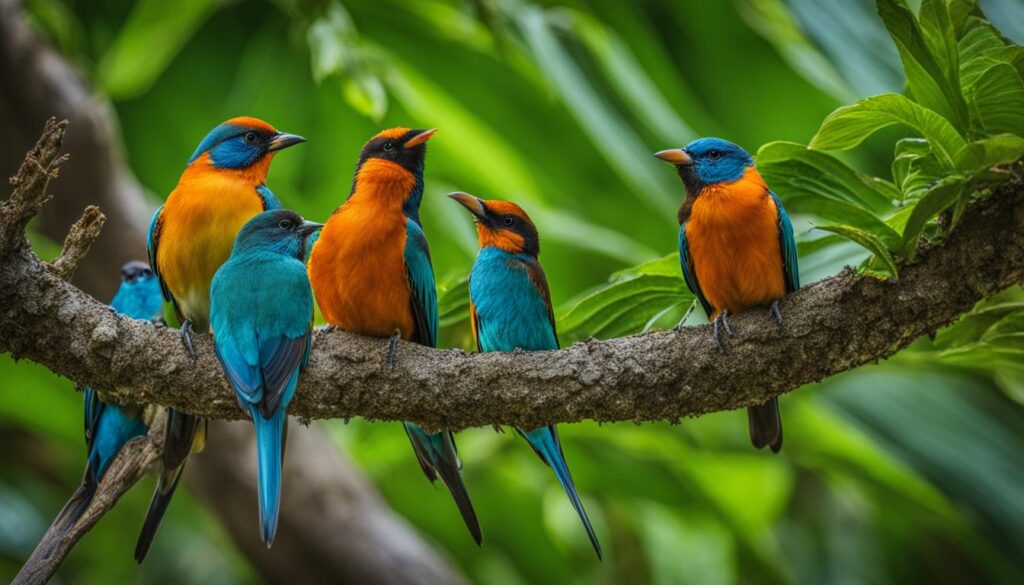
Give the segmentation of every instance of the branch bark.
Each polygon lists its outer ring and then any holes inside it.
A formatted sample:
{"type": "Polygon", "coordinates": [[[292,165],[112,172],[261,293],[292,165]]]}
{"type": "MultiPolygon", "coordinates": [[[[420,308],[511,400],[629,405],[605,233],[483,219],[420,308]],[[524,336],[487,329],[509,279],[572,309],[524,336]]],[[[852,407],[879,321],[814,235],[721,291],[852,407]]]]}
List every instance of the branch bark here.
{"type": "MultiPolygon", "coordinates": [[[[367,338],[335,330],[316,333],[312,357],[289,410],[298,417],[412,420],[430,428],[458,429],[489,424],[508,424],[531,428],[559,422],[669,419],[749,406],[814,381],[884,357],[957,318],[977,302],[1024,279],[1024,189],[1018,176],[969,208],[943,245],[924,246],[915,262],[902,267],[898,282],[856,277],[850,270],[807,286],[784,299],[781,308],[787,322],[779,331],[765,311],[738,315],[731,321],[741,333],[722,350],[713,343],[709,327],[689,327],[605,341],[591,340],[559,351],[473,354],[400,343],[395,369],[386,367],[387,341],[367,338]]],[[[39,363],[82,384],[105,388],[110,394],[143,403],[153,403],[212,418],[235,419],[242,417],[213,353],[210,335],[195,337],[199,358],[195,363],[183,351],[177,332],[118,316],[48,271],[24,245],[18,253],[0,252],[0,347],[39,363]]],[[[45,167],[25,164],[17,183],[45,189],[45,167]]],[[[0,219],[0,234],[18,228],[0,219]]]]}

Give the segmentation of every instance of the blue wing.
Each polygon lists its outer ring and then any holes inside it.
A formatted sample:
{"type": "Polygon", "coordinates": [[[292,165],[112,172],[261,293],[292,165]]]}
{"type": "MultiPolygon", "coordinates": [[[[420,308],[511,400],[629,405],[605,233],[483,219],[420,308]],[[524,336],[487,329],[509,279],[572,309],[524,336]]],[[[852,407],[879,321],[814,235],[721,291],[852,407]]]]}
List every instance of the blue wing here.
{"type": "Polygon", "coordinates": [[[684,279],[688,287],[701,303],[706,315],[710,318],[716,309],[708,302],[701,289],[690,253],[686,235],[686,222],[680,225],[678,240],[681,267],[684,279]]]}
{"type": "Polygon", "coordinates": [[[274,193],[265,185],[259,185],[256,190],[262,201],[264,211],[282,209],[283,207],[281,203],[274,193]]]}
{"type": "Polygon", "coordinates": [[[159,238],[161,227],[160,217],[164,206],[160,206],[154,213],[148,228],[147,239],[147,250],[149,262],[152,269],[160,284],[160,288],[165,301],[173,302],[173,298],[160,275],[157,264],[157,254],[159,238]]]}
{"type": "Polygon", "coordinates": [[[416,324],[415,342],[432,347],[436,347],[438,327],[438,305],[435,279],[426,238],[422,229],[413,219],[406,219],[407,238],[404,250],[404,260],[412,298],[412,308],[416,324]]]}
{"type": "Polygon", "coordinates": [[[787,294],[799,289],[798,254],[792,224],[780,200],[773,192],[769,192],[778,212],[778,230],[780,247],[783,257],[783,267],[787,294]]]}

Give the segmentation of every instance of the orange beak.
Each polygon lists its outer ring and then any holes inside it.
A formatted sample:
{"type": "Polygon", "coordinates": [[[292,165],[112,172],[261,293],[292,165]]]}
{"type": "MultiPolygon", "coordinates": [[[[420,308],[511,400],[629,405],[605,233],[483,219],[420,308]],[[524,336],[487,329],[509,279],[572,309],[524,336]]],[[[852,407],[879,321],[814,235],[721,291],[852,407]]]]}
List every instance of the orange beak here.
{"type": "Polygon", "coordinates": [[[404,143],[403,148],[411,148],[424,143],[437,132],[437,128],[434,129],[422,130],[404,143]]]}
{"type": "Polygon", "coordinates": [[[694,162],[688,153],[681,149],[669,149],[654,153],[654,156],[666,162],[677,166],[688,165],[694,162]]]}

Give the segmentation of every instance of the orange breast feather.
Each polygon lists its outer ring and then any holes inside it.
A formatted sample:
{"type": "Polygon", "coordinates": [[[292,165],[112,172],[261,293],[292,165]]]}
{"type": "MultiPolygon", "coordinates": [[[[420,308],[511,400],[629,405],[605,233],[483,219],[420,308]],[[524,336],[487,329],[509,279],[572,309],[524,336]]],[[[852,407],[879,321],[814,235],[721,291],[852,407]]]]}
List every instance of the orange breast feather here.
{"type": "Polygon", "coordinates": [[[778,232],[778,213],[765,184],[756,169],[750,168],[740,180],[730,184],[706,188],[695,200],[686,227],[686,235],[697,278],[705,297],[716,310],[715,317],[723,308],[736,313],[782,298],[785,293],[783,267],[778,232]]]}

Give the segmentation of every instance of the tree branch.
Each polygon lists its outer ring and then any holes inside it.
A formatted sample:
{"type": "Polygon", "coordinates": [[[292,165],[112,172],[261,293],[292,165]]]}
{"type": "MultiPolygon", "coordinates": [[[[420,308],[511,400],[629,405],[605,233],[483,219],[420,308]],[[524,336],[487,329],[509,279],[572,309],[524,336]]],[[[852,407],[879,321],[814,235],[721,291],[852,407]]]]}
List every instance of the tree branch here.
{"type": "MultiPolygon", "coordinates": [[[[336,331],[317,332],[312,357],[289,411],[303,418],[365,418],[415,421],[431,428],[459,429],[496,423],[532,428],[557,422],[678,419],[682,417],[752,405],[814,381],[884,357],[957,318],[977,302],[1024,279],[1024,189],[1018,176],[969,208],[943,245],[925,246],[914,263],[902,267],[898,282],[856,277],[850,270],[807,286],[782,301],[785,326],[778,331],[766,311],[741,314],[732,321],[741,333],[723,350],[714,345],[708,326],[655,332],[607,341],[592,340],[559,351],[473,354],[400,343],[396,368],[386,367],[387,342],[336,331]]],[[[118,316],[46,270],[26,247],[0,256],[0,346],[20,358],[28,358],[78,382],[104,388],[115,397],[168,406],[211,418],[236,419],[242,415],[216,361],[208,334],[195,337],[200,359],[193,363],[183,350],[177,332],[118,316]]],[[[33,185],[32,200],[41,200],[52,165],[23,164],[18,185],[33,185]]],[[[17,229],[0,218],[0,234],[17,229]]],[[[47,134],[42,143],[60,143],[47,134]]]]}

